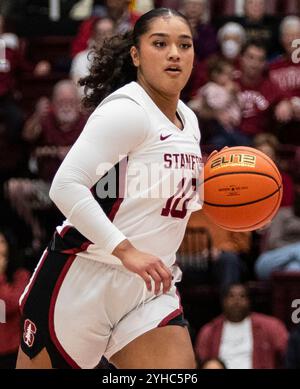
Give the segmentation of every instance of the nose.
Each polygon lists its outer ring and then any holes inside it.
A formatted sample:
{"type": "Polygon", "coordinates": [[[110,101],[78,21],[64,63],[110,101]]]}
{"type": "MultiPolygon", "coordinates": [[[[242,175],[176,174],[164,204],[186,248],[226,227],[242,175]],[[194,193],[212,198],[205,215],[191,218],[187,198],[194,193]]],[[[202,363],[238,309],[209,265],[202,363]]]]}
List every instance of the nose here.
{"type": "Polygon", "coordinates": [[[180,58],[180,56],[178,48],[176,44],[172,44],[174,45],[171,45],[170,50],[168,54],[168,59],[174,61],[178,61],[180,58]]]}

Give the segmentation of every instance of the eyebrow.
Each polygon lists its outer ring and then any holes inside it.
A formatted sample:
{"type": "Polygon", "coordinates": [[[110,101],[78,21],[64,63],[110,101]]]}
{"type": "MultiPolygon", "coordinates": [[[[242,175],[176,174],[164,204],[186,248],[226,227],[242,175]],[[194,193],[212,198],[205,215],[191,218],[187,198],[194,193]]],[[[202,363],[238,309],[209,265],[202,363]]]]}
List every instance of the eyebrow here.
{"type": "MultiPolygon", "coordinates": [[[[151,37],[155,36],[163,37],[167,38],[165,37],[170,37],[170,35],[165,33],[154,33],[152,34],[151,34],[149,38],[153,38],[151,37]]],[[[189,39],[192,40],[192,37],[190,35],[182,34],[178,36],[180,37],[179,38],[189,39]]]]}

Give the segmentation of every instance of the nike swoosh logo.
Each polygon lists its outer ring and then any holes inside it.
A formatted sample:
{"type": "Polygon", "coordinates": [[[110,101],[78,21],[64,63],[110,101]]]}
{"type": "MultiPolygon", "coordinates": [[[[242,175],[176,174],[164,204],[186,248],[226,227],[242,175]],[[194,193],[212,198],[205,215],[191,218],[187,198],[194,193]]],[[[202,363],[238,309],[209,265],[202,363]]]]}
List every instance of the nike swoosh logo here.
{"type": "Polygon", "coordinates": [[[166,136],[160,135],[160,140],[163,141],[167,139],[173,135],[174,134],[171,134],[166,136]]]}

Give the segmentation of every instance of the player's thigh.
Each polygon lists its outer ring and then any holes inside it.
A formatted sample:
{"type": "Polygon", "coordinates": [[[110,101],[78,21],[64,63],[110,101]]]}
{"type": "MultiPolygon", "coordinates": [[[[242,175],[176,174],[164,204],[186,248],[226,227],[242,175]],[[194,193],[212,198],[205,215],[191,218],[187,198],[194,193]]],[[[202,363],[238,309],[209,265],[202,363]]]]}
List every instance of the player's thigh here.
{"type": "Polygon", "coordinates": [[[159,327],[151,330],[138,337],[131,342],[111,357],[110,360],[117,368],[124,369],[144,368],[147,369],[192,369],[196,368],[195,358],[189,333],[186,327],[172,325],[163,327],[159,327]]]}
{"type": "Polygon", "coordinates": [[[19,349],[16,367],[16,369],[51,369],[52,367],[51,361],[49,356],[45,348],[35,357],[31,359],[22,351],[21,346],[19,349]]]}

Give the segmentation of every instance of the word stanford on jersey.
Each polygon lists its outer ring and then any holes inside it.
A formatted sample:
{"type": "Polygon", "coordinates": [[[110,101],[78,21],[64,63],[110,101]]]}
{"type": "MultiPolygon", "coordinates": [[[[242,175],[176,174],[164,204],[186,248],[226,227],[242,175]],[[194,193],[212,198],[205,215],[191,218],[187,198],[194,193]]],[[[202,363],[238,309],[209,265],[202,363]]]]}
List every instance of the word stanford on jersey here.
{"type": "Polygon", "coordinates": [[[202,158],[200,156],[189,154],[179,153],[177,154],[164,154],[164,160],[165,164],[164,166],[165,168],[169,168],[182,169],[182,168],[190,170],[195,170],[195,167],[200,168],[202,162],[202,158]]]}

